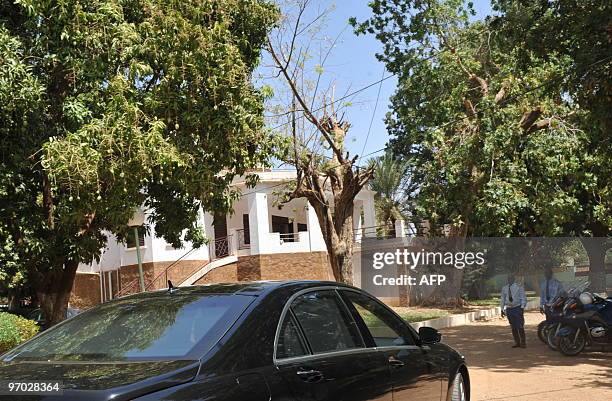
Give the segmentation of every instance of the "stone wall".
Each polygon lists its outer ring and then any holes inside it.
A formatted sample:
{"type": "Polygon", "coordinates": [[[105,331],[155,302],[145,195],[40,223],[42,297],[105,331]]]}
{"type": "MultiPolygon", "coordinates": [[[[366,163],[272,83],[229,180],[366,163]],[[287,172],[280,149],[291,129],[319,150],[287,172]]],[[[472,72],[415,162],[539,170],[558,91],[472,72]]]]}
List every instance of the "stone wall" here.
{"type": "Polygon", "coordinates": [[[208,273],[195,283],[197,285],[218,282],[226,282],[272,280],[332,280],[333,276],[325,252],[314,252],[310,253],[296,253],[276,254],[258,255],[239,257],[237,262],[217,268],[208,273]]]}
{"type": "MultiPolygon", "coordinates": [[[[261,280],[286,280],[290,279],[313,280],[330,280],[334,278],[328,261],[326,252],[313,252],[310,253],[276,254],[260,255],[260,266],[261,280]]],[[[239,261],[239,269],[240,267],[240,259],[239,261]]]]}
{"type": "Polygon", "coordinates": [[[79,309],[87,309],[100,303],[101,290],[100,287],[100,276],[96,273],[77,273],[75,279],[72,292],[70,297],[69,304],[72,307],[79,309]]]}
{"type": "MultiPolygon", "coordinates": [[[[212,270],[194,284],[199,285],[212,283],[269,280],[334,280],[327,258],[326,252],[307,252],[305,253],[294,253],[259,255],[239,257],[237,262],[222,266],[212,270]]],[[[71,298],[71,304],[78,308],[87,308],[100,303],[100,276],[96,274],[84,274],[78,273],[71,298]]],[[[155,281],[150,289],[159,289],[167,287],[164,270],[174,262],[154,262],[152,263],[143,263],[143,270],[146,286],[155,281]]],[[[168,278],[177,286],[184,280],[201,268],[206,265],[207,261],[200,260],[196,261],[187,260],[177,262],[168,272],[168,278]]],[[[117,281],[117,273],[112,273],[112,288],[113,296],[117,295],[118,291],[135,282],[138,278],[138,265],[129,265],[120,267],[117,281]]],[[[108,274],[104,281],[105,297],[108,297],[108,274]]],[[[137,285],[133,290],[138,291],[137,285]]]]}
{"type": "MultiPolygon", "coordinates": [[[[85,309],[98,304],[101,302],[100,275],[97,273],[77,273],[70,301],[70,305],[80,309],[85,309]]],[[[127,265],[120,268],[118,274],[116,270],[112,270],[111,278],[112,283],[108,282],[108,271],[106,272],[102,281],[105,300],[109,299],[109,293],[112,290],[113,297],[117,296],[118,292],[122,289],[138,280],[138,265],[127,265]]],[[[143,263],[143,272],[145,281],[145,285],[149,286],[149,290],[159,289],[167,287],[166,276],[163,271],[174,262],[165,262],[143,263]]],[[[169,270],[167,279],[171,280],[173,284],[178,286],[181,282],[190,276],[200,268],[206,265],[207,261],[203,260],[184,260],[175,263],[169,270]]],[[[140,287],[137,286],[133,288],[138,291],[140,287]]]]}
{"type": "Polygon", "coordinates": [[[232,263],[227,265],[221,266],[211,271],[198,280],[194,285],[200,285],[216,283],[231,282],[236,282],[241,280],[238,280],[237,265],[236,263],[232,263]]]}
{"type": "MultiPolygon", "coordinates": [[[[183,281],[194,273],[200,268],[207,264],[207,260],[182,260],[175,263],[171,261],[146,263],[143,264],[143,270],[145,285],[153,289],[167,288],[167,284],[166,279],[170,280],[177,286],[183,281]],[[175,264],[168,270],[167,279],[164,271],[173,263],[175,264]]],[[[128,265],[121,267],[120,271],[121,283],[122,288],[128,285],[138,279],[138,265],[128,265]]]]}

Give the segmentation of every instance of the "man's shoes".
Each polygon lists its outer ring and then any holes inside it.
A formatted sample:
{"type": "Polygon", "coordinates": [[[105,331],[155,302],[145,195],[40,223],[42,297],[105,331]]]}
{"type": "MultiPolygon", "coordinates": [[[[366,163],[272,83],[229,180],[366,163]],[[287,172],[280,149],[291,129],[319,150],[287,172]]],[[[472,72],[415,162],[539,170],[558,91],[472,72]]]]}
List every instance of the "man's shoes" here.
{"type": "Polygon", "coordinates": [[[513,348],[518,348],[522,346],[518,344],[517,344],[516,344],[511,347],[513,348]]]}

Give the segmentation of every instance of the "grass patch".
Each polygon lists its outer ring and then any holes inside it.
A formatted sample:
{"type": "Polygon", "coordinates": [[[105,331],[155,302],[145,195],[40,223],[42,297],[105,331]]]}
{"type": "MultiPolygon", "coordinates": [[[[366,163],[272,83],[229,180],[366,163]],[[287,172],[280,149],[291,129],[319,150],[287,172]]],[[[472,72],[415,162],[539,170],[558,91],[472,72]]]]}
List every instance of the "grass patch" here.
{"type": "Polygon", "coordinates": [[[467,301],[469,305],[477,306],[492,307],[499,306],[500,304],[500,298],[498,297],[494,297],[490,298],[477,300],[471,300],[467,301]]]}
{"type": "Polygon", "coordinates": [[[403,311],[399,312],[399,315],[405,320],[410,323],[414,323],[438,318],[451,315],[450,311],[436,310],[432,310],[430,311],[407,311],[409,312],[403,311]]]}
{"type": "MultiPolygon", "coordinates": [[[[500,305],[500,297],[498,296],[493,296],[485,299],[475,300],[471,300],[467,301],[470,306],[494,307],[496,307],[500,305]]],[[[536,300],[539,298],[536,296],[529,296],[528,294],[527,299],[529,301],[536,300]]]]}

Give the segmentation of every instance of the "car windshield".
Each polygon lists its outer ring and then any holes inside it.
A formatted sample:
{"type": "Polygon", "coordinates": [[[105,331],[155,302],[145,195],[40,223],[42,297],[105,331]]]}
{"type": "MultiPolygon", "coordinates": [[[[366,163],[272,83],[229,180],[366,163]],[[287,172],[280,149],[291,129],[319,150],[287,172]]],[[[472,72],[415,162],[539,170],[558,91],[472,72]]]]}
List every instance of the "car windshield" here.
{"type": "Polygon", "coordinates": [[[6,354],[3,360],[39,360],[112,361],[197,359],[211,348],[237,319],[254,298],[241,295],[201,295],[157,293],[145,298],[141,297],[121,299],[79,314],[70,320],[43,333],[31,341],[6,354]]]}

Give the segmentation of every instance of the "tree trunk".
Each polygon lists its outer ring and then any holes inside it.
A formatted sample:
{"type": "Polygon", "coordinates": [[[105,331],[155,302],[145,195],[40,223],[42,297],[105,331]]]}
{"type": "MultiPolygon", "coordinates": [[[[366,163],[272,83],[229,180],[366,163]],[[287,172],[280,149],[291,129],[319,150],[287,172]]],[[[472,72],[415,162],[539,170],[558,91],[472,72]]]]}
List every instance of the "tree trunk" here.
{"type": "Polygon", "coordinates": [[[46,323],[45,324],[46,328],[50,327],[64,320],[66,316],[66,312],[78,266],[78,261],[69,260],[64,263],[63,269],[58,268],[58,275],[52,279],[48,278],[37,289],[37,295],[39,299],[46,323]]]}
{"type": "Polygon", "coordinates": [[[325,241],[326,246],[331,269],[336,281],[352,285],[354,281],[353,272],[353,255],[354,241],[353,218],[354,205],[352,199],[348,202],[343,202],[337,199],[335,204],[334,213],[332,213],[328,205],[318,202],[316,197],[308,200],[314,209],[325,241]]]}
{"type": "Polygon", "coordinates": [[[338,262],[342,277],[341,281],[352,286],[354,281],[353,270],[353,259],[354,237],[353,218],[354,206],[352,198],[349,203],[345,204],[340,207],[336,206],[336,228],[339,240],[342,245],[338,257],[338,262]]]}
{"type": "MultiPolygon", "coordinates": [[[[326,219],[323,221],[319,220],[323,227],[327,226],[327,230],[334,230],[337,237],[337,241],[330,240],[326,242],[330,263],[335,280],[349,285],[353,285],[353,253],[354,243],[353,220],[352,215],[353,205],[351,202],[350,206],[337,209],[349,209],[339,213],[339,210],[335,213],[335,220],[326,219]]],[[[329,235],[330,238],[334,235],[329,235]]]]}
{"type": "MultiPolygon", "coordinates": [[[[398,293],[399,291],[399,307],[410,307],[413,303],[411,298],[412,296],[412,286],[406,285],[402,285],[404,286],[399,286],[398,293]]],[[[410,275],[408,269],[405,264],[401,264],[397,266],[397,277],[401,277],[405,275],[410,275]]]]}
{"type": "Polygon", "coordinates": [[[430,269],[427,269],[425,274],[440,274],[445,275],[445,280],[443,283],[436,285],[431,293],[424,301],[424,305],[447,306],[458,306],[462,305],[461,293],[463,277],[463,270],[457,269],[453,267],[435,267],[430,269]]]}
{"type": "Polygon", "coordinates": [[[606,292],[606,282],[605,259],[606,252],[609,246],[606,238],[594,238],[592,237],[588,238],[582,237],[581,241],[589,257],[589,278],[591,291],[598,293],[602,293],[606,292]]]}

